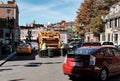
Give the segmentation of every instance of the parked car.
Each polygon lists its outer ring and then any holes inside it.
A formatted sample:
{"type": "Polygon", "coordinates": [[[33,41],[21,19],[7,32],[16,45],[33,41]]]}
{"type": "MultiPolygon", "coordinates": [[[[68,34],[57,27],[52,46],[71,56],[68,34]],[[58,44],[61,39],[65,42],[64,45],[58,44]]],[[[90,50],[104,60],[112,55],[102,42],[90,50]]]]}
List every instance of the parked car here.
{"type": "Polygon", "coordinates": [[[32,54],[32,48],[30,44],[26,43],[20,43],[17,48],[17,54],[21,54],[24,55],[28,54],[32,54]]]}
{"type": "Polygon", "coordinates": [[[110,46],[115,47],[114,43],[113,42],[105,41],[107,42],[103,42],[102,45],[103,46],[110,46]]]}
{"type": "Polygon", "coordinates": [[[120,45],[116,45],[116,46],[120,51],[120,45]]]}
{"type": "Polygon", "coordinates": [[[63,62],[62,69],[64,74],[69,76],[71,79],[75,78],[79,76],[87,76],[91,77],[104,81],[110,76],[117,75],[115,74],[120,74],[120,52],[117,48],[113,47],[109,47],[95,46],[84,46],[86,47],[81,47],[77,49],[74,51],[69,52],[66,56],[65,59],[64,64],[63,62]]]}
{"type": "Polygon", "coordinates": [[[74,50],[80,47],[81,47],[81,45],[82,43],[78,41],[72,41],[72,42],[65,44],[65,49],[69,50],[68,51],[68,52],[72,50],[74,50]]]}
{"type": "Polygon", "coordinates": [[[73,41],[69,43],[69,48],[72,48],[73,49],[81,47],[81,45],[82,43],[78,41],[73,41]]]}
{"type": "Polygon", "coordinates": [[[26,42],[31,45],[32,49],[32,52],[35,54],[37,54],[39,49],[38,44],[37,42],[26,42]]]}
{"type": "Polygon", "coordinates": [[[99,42],[84,42],[80,45],[83,46],[101,46],[101,43],[99,42]]]}

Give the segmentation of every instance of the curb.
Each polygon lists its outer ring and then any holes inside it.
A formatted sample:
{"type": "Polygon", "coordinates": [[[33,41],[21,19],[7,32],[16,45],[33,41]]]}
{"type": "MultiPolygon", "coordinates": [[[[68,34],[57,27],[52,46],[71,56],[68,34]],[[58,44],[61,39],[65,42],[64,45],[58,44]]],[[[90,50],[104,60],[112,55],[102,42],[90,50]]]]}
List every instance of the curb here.
{"type": "Polygon", "coordinates": [[[1,66],[5,63],[11,58],[15,55],[16,55],[16,51],[12,53],[10,55],[4,59],[0,61],[0,66],[1,66]]]}

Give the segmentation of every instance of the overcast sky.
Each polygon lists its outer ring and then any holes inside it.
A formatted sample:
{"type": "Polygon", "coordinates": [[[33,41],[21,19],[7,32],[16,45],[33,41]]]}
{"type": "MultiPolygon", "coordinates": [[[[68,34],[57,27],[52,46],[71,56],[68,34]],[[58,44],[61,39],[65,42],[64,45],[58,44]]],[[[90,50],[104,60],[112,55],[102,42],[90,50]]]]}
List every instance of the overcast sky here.
{"type": "MultiPolygon", "coordinates": [[[[35,19],[36,24],[46,24],[50,22],[50,23],[54,23],[59,22],[62,20],[69,21],[67,22],[72,21],[74,21],[76,16],[76,13],[79,8],[81,3],[84,0],[16,0],[16,2],[19,8],[19,25],[26,25],[28,22],[28,24],[33,22],[35,19]]],[[[7,0],[1,0],[5,3],[7,3],[7,0]]]]}

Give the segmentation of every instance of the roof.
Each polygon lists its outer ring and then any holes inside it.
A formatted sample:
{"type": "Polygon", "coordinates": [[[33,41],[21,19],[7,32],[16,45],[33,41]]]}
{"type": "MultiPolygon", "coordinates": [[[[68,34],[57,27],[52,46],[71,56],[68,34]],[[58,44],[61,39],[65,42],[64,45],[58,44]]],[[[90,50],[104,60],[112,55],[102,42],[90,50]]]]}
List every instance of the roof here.
{"type": "Polygon", "coordinates": [[[117,13],[113,13],[112,15],[108,14],[106,17],[108,18],[106,19],[111,19],[115,18],[120,17],[120,9],[117,13]]]}
{"type": "MultiPolygon", "coordinates": [[[[111,19],[115,18],[120,17],[120,8],[119,11],[115,12],[114,10],[114,13],[110,14],[109,13],[106,17],[108,18],[106,19],[111,19]]],[[[117,3],[111,6],[111,8],[115,8],[117,4],[118,5],[120,6],[120,2],[117,3]]]]}

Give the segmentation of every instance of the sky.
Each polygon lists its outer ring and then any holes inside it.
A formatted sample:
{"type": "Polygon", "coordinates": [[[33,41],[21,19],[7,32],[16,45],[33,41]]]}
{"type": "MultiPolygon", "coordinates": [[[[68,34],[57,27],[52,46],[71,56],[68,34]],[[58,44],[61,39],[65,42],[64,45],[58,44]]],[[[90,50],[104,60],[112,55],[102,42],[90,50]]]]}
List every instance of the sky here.
{"type": "MultiPolygon", "coordinates": [[[[16,0],[16,2],[19,8],[19,23],[20,27],[22,25],[26,26],[25,25],[33,22],[34,20],[36,24],[40,24],[55,23],[59,22],[63,20],[68,21],[66,22],[73,21],[74,21],[76,17],[77,14],[76,13],[80,7],[80,5],[83,0],[16,0]]],[[[7,3],[8,0],[1,0],[5,3],[7,3]]]]}

